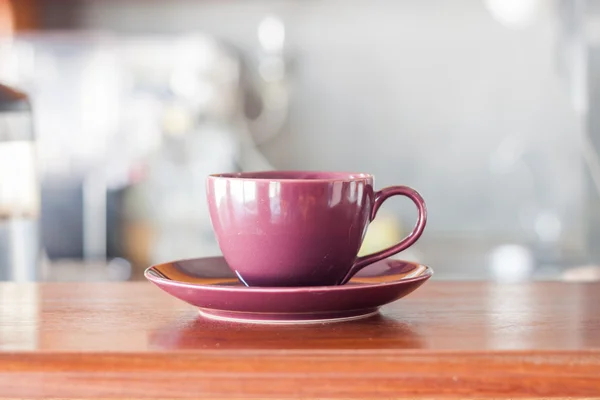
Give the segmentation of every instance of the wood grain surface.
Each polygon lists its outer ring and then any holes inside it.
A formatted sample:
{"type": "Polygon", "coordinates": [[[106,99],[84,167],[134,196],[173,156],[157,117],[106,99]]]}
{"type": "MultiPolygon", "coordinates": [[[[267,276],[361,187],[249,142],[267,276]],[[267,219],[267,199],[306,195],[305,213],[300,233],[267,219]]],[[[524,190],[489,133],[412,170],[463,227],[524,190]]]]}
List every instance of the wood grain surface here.
{"type": "Polygon", "coordinates": [[[384,308],[381,315],[363,320],[329,324],[290,326],[244,325],[202,319],[192,307],[168,296],[147,282],[126,283],[0,284],[0,398],[102,398],[297,397],[428,398],[451,397],[506,398],[600,397],[600,284],[537,283],[505,286],[482,283],[435,282],[430,282],[406,298],[384,308]]]}

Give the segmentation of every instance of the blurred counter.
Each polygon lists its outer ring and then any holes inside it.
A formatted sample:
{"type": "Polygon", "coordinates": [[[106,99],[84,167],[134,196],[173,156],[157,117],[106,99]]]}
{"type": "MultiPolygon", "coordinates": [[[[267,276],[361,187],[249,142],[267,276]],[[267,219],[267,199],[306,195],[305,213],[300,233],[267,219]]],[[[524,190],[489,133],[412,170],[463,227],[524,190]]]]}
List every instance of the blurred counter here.
{"type": "MultiPolygon", "coordinates": [[[[504,283],[515,283],[531,281],[573,281],[577,282],[600,281],[600,266],[589,262],[578,249],[552,247],[528,246],[522,242],[517,244],[504,241],[473,240],[469,242],[463,238],[431,238],[425,237],[414,246],[394,257],[422,263],[434,268],[435,273],[434,280],[453,281],[492,281],[504,283]]],[[[143,280],[143,271],[150,263],[134,263],[122,258],[114,258],[108,261],[54,260],[44,267],[48,281],[108,281],[143,280]]],[[[377,248],[384,247],[396,240],[397,235],[393,234],[381,242],[366,246],[361,253],[371,252],[377,248]]],[[[215,255],[211,253],[194,255],[198,257],[215,255]]]]}

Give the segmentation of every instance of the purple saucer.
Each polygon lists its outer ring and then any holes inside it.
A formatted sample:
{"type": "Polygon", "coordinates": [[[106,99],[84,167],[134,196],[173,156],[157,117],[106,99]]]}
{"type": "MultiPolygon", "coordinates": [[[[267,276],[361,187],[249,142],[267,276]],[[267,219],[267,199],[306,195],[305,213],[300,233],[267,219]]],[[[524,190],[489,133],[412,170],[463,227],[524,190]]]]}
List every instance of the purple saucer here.
{"type": "Polygon", "coordinates": [[[380,307],[397,300],[411,293],[432,276],[433,270],[426,266],[405,261],[389,259],[374,263],[361,271],[346,284],[337,286],[285,287],[247,287],[239,282],[222,257],[210,257],[175,261],[149,267],[145,272],[145,277],[169,294],[199,308],[201,314],[209,318],[233,321],[261,323],[302,323],[340,321],[362,318],[377,314],[380,307]]]}

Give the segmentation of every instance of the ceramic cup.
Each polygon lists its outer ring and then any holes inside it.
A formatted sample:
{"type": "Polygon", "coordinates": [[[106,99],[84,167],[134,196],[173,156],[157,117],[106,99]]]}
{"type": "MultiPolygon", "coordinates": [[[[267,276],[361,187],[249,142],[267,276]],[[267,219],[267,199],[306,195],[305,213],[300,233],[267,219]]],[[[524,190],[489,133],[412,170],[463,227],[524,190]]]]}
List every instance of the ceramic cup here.
{"type": "Polygon", "coordinates": [[[229,173],[210,175],[207,179],[207,196],[211,220],[220,248],[227,263],[242,282],[248,286],[270,286],[274,287],[344,285],[353,275],[366,266],[400,252],[415,243],[423,232],[426,222],[426,208],[423,198],[414,190],[405,186],[394,186],[375,192],[373,188],[373,176],[369,174],[307,171],[266,171],[262,172],[229,173]],[[418,218],[414,230],[397,245],[363,257],[357,257],[369,223],[375,218],[378,209],[387,198],[397,195],[406,196],[414,202],[418,210],[418,218]]]}

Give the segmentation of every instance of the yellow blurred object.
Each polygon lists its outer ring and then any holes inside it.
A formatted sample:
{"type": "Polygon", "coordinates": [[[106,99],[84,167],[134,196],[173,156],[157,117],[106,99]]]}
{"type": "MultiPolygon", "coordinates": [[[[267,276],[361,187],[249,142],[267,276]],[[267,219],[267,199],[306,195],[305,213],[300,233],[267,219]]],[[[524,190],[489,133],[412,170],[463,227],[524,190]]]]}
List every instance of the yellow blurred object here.
{"type": "Polygon", "coordinates": [[[191,130],[192,126],[192,115],[184,109],[175,105],[171,105],[166,107],[165,107],[162,121],[162,125],[165,132],[166,133],[171,136],[183,136],[191,130]]]}
{"type": "Polygon", "coordinates": [[[401,241],[403,237],[403,230],[400,221],[392,215],[381,211],[370,225],[358,255],[361,256],[375,252],[394,245],[401,241]]]}

